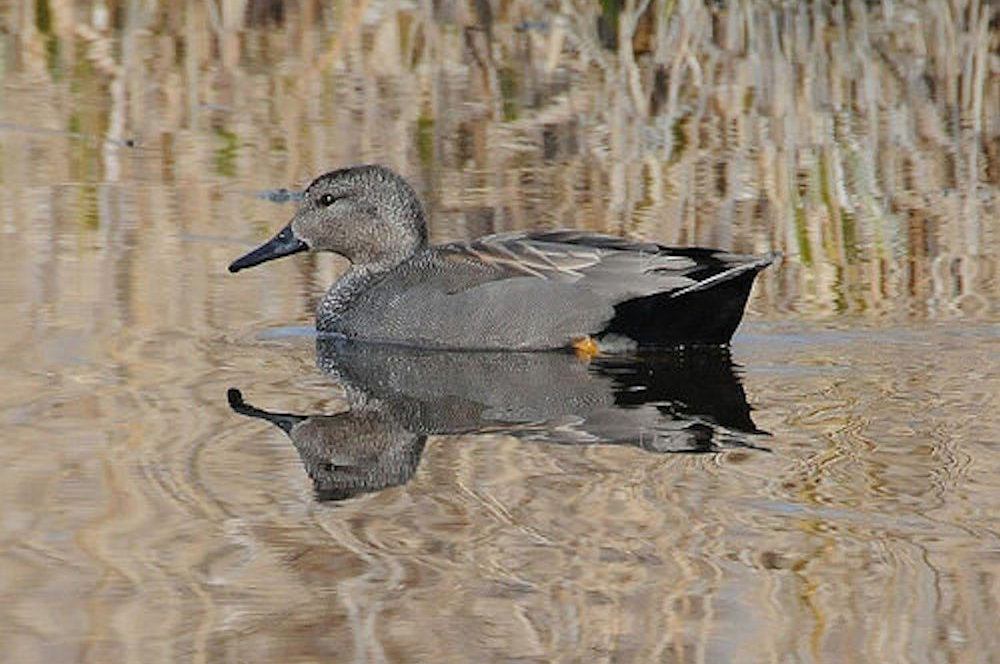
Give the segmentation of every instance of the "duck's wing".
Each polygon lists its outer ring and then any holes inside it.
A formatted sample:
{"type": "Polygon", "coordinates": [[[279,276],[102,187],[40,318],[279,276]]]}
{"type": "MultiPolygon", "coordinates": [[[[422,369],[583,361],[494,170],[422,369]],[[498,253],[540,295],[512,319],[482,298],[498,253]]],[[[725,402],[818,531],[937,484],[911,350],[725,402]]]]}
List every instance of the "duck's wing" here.
{"type": "Polygon", "coordinates": [[[513,232],[488,236],[467,242],[455,243],[441,247],[441,255],[455,261],[480,263],[502,273],[504,277],[527,276],[575,284],[605,297],[614,302],[659,293],[674,297],[706,289],[750,271],[760,271],[774,260],[775,254],[760,256],[739,255],[708,248],[674,248],[652,243],[631,241],[612,236],[572,230],[513,232]]]}

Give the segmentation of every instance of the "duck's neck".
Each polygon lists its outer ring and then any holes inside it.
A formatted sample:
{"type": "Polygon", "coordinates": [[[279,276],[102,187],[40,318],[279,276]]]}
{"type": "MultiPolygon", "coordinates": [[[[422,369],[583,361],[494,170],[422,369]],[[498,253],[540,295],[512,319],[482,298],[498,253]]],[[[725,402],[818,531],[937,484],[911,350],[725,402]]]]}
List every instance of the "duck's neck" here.
{"type": "Polygon", "coordinates": [[[337,323],[358,297],[383,277],[388,270],[376,268],[370,265],[352,265],[329,289],[317,307],[316,314],[316,326],[319,331],[337,331],[337,323]]]}

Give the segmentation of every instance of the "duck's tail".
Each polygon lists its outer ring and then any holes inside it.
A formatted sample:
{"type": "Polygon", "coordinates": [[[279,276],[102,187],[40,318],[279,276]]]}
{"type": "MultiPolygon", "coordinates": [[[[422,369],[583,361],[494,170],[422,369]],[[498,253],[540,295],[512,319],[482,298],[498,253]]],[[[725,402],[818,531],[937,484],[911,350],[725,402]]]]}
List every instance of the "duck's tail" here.
{"type": "MultiPolygon", "coordinates": [[[[781,257],[781,252],[771,252],[759,257],[749,256],[745,262],[736,262],[730,267],[716,274],[710,276],[690,286],[668,293],[671,298],[682,297],[691,293],[710,289],[718,284],[735,278],[748,272],[754,275],[768,266],[781,257]]],[[[744,257],[732,257],[737,260],[744,257]]]]}
{"type": "Polygon", "coordinates": [[[695,284],[676,290],[668,291],[621,302],[615,308],[615,315],[604,333],[624,336],[635,341],[639,346],[654,347],[673,347],[685,345],[723,345],[728,343],[740,323],[753,281],[758,273],[781,256],[776,251],[763,256],[749,257],[731,257],[722,270],[705,276],[695,284]]]}

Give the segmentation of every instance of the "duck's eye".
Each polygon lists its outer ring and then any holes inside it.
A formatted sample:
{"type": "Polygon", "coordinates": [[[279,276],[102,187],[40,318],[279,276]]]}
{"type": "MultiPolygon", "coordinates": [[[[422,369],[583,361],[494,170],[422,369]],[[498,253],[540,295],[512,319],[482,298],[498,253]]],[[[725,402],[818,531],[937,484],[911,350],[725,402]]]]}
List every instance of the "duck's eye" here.
{"type": "Polygon", "coordinates": [[[318,198],[317,201],[320,206],[327,207],[333,204],[337,199],[337,197],[330,193],[325,193],[318,198]]]}

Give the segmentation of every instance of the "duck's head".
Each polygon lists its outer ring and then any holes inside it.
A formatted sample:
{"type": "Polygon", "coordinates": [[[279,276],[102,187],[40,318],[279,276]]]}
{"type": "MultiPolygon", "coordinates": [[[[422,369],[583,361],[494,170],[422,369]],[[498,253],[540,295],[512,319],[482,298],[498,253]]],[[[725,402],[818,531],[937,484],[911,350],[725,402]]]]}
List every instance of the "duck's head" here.
{"type": "Polygon", "coordinates": [[[387,269],[398,264],[426,245],[426,229],[423,211],[416,193],[400,175],[383,166],[365,165],[332,171],[315,179],[305,190],[301,204],[289,224],[269,241],[233,262],[228,268],[231,273],[274,259],[307,250],[333,252],[344,256],[354,264],[379,269],[387,269]]]}

